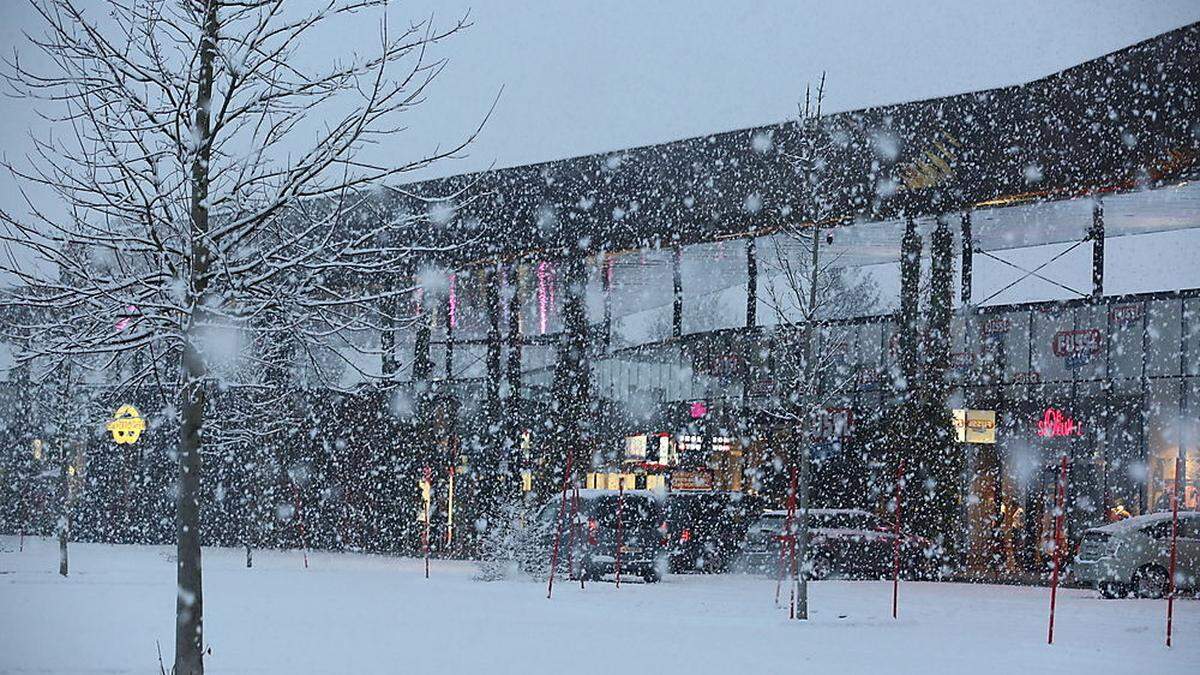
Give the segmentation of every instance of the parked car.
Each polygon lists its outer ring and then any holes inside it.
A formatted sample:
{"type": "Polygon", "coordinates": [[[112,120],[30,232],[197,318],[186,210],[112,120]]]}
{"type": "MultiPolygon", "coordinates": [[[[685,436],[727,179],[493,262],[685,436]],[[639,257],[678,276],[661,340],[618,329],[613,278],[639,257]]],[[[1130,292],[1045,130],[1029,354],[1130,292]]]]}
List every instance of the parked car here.
{"type": "MultiPolygon", "coordinates": [[[[1171,512],[1159,512],[1129,518],[1100,527],[1089,529],[1084,534],[1072,570],[1075,580],[1095,586],[1105,598],[1124,597],[1131,593],[1139,597],[1158,598],[1167,593],[1172,517],[1171,512]]],[[[1200,590],[1200,511],[1179,512],[1176,553],[1176,586],[1184,590],[1200,590]]]]}
{"type": "Polygon", "coordinates": [[[760,498],[737,492],[705,491],[690,492],[678,491],[669,494],[667,502],[667,517],[669,536],[669,558],[671,572],[691,571],[717,573],[726,571],[739,549],[739,544],[745,537],[749,526],[759,518],[762,510],[760,498]]]}
{"type": "MultiPolygon", "coordinates": [[[[834,577],[857,578],[885,578],[893,575],[896,539],[900,539],[901,574],[907,577],[928,578],[936,574],[938,559],[937,547],[927,539],[902,532],[898,536],[894,531],[894,526],[876,515],[861,509],[809,509],[809,579],[822,579],[834,577]]],[[[778,574],[785,572],[784,547],[789,544],[785,534],[787,511],[771,509],[750,527],[742,547],[738,566],[752,572],[778,574]]]]}
{"type": "MultiPolygon", "coordinates": [[[[569,550],[572,543],[570,514],[571,500],[569,496],[561,530],[559,570],[565,570],[567,562],[572,556],[579,561],[585,579],[597,580],[606,574],[615,573],[618,556],[618,539],[620,543],[620,564],[623,575],[639,577],[651,584],[661,579],[661,566],[666,564],[665,543],[667,529],[662,495],[648,490],[625,490],[622,496],[615,490],[587,489],[579,491],[579,499],[575,518],[574,551],[569,550]]],[[[539,510],[534,525],[540,545],[549,553],[558,527],[561,497],[554,497],[539,510]]]]}

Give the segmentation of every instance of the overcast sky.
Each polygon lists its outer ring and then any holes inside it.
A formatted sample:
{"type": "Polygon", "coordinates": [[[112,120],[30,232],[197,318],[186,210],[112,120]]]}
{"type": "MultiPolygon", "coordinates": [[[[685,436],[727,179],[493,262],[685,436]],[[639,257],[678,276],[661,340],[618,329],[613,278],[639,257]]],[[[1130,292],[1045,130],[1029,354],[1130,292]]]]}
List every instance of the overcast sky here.
{"type": "MultiPolygon", "coordinates": [[[[437,53],[451,60],[424,107],[408,120],[412,131],[381,152],[404,158],[462,137],[479,121],[499,87],[505,87],[496,112],[466,159],[438,166],[436,173],[455,173],[495,166],[509,166],[658,142],[780,121],[791,115],[805,84],[828,70],[828,109],[839,110],[946,95],[1036,78],[1200,19],[1198,0],[1047,2],[1033,0],[913,2],[808,1],[708,2],[697,0],[580,1],[417,0],[394,3],[393,17],[424,17],[434,8],[441,23],[469,8],[475,25],[437,53]]],[[[27,102],[4,97],[0,102],[0,151],[13,160],[26,153],[28,130],[44,133],[27,102]]],[[[29,51],[20,32],[42,30],[24,0],[0,0],[0,44],[6,53],[29,51]]],[[[371,24],[364,24],[362,34],[337,36],[304,46],[306,59],[323,60],[375,38],[371,24]]],[[[9,206],[16,195],[10,177],[0,177],[0,204],[9,206]]],[[[75,0],[80,6],[100,6],[98,0],[75,0]]]]}

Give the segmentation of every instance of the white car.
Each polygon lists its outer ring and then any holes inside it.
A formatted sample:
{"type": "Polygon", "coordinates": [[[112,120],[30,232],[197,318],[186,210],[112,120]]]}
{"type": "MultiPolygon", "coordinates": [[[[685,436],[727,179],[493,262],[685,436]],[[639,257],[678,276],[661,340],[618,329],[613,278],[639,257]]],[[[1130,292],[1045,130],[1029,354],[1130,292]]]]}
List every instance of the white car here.
{"type": "MultiPolygon", "coordinates": [[[[1131,592],[1139,597],[1160,598],[1168,591],[1172,516],[1171,512],[1159,512],[1130,518],[1086,531],[1071,571],[1077,580],[1093,585],[1107,598],[1125,597],[1131,592]]],[[[1200,590],[1200,511],[1187,511],[1178,513],[1178,529],[1176,537],[1176,588],[1183,590],[1200,590]]]]}

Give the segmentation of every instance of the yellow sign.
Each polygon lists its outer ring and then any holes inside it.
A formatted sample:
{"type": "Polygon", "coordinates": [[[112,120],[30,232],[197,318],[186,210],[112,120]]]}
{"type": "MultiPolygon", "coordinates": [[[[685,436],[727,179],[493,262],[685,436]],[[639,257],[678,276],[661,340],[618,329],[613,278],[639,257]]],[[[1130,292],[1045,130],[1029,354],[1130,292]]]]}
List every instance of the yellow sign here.
{"type": "Polygon", "coordinates": [[[955,430],[958,442],[985,444],[994,444],[996,440],[996,411],[984,410],[975,410],[953,409],[953,418],[955,430]]]}
{"type": "Polygon", "coordinates": [[[106,426],[117,444],[133,444],[139,439],[141,434],[146,428],[146,422],[140,415],[136,408],[130,405],[122,405],[117,410],[113,418],[106,426]]]}

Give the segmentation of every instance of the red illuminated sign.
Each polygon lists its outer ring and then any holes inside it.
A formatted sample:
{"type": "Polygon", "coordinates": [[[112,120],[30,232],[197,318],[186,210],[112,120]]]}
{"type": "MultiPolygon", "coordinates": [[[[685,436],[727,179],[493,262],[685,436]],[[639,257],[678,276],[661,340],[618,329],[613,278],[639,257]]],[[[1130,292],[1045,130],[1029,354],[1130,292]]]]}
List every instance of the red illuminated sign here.
{"type": "Polygon", "coordinates": [[[1077,424],[1075,420],[1056,408],[1051,407],[1046,409],[1041,420],[1037,424],[1037,434],[1042,437],[1047,438],[1078,436],[1082,435],[1082,426],[1077,424]]]}
{"type": "Polygon", "coordinates": [[[706,401],[695,401],[690,404],[690,415],[694,420],[705,416],[708,411],[706,401]]]}

